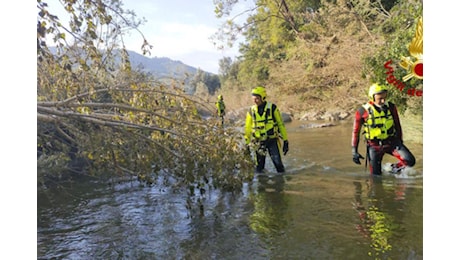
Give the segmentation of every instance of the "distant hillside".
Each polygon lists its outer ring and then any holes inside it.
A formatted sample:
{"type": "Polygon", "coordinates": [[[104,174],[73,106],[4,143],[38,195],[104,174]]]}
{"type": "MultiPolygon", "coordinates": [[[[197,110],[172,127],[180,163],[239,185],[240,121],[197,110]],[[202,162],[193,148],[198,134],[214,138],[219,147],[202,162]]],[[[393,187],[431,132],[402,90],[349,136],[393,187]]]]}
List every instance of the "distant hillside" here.
{"type": "MultiPolygon", "coordinates": [[[[195,75],[198,70],[197,68],[187,65],[180,61],[175,60],[165,57],[150,57],[142,55],[133,51],[128,50],[132,67],[151,74],[158,78],[172,77],[175,78],[183,79],[186,73],[189,77],[195,75]]],[[[56,54],[56,47],[49,47],[52,53],[56,54]]],[[[203,71],[205,74],[214,75],[214,74],[209,72],[203,71]]]]}
{"type": "Polygon", "coordinates": [[[133,51],[128,51],[132,67],[150,73],[158,78],[169,77],[173,76],[175,78],[183,78],[186,73],[190,75],[194,75],[198,69],[194,67],[187,65],[180,61],[173,60],[169,58],[165,57],[152,57],[144,56],[133,51]]]}
{"type": "MultiPolygon", "coordinates": [[[[215,91],[221,87],[219,76],[213,73],[207,72],[197,68],[187,65],[182,62],[165,57],[150,57],[142,55],[133,51],[128,51],[128,53],[133,70],[137,70],[150,75],[167,85],[172,82],[178,80],[182,83],[184,91],[189,94],[194,94],[201,83],[207,88],[207,92],[212,95],[215,91]]],[[[115,64],[119,64],[122,56],[118,53],[114,53],[115,59],[115,64]]],[[[56,47],[50,47],[50,51],[54,54],[58,53],[56,47]]]]}
{"type": "Polygon", "coordinates": [[[187,65],[180,61],[173,60],[165,57],[150,57],[139,54],[133,51],[128,51],[132,68],[137,69],[145,73],[150,74],[159,80],[167,84],[177,79],[184,83],[184,90],[186,93],[193,94],[196,92],[200,82],[206,86],[208,93],[212,94],[221,87],[220,80],[218,75],[187,65]]]}

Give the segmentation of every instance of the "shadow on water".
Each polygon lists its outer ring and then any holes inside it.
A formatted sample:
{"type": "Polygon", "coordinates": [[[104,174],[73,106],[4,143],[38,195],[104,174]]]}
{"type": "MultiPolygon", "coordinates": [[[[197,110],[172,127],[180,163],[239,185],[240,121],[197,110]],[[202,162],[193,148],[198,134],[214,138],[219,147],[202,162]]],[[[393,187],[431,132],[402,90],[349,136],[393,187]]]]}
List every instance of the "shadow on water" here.
{"type": "MultiPolygon", "coordinates": [[[[58,192],[54,195],[45,196],[38,194],[38,222],[37,249],[38,259],[281,259],[423,259],[423,198],[422,145],[407,144],[417,158],[417,164],[409,171],[397,176],[387,174],[379,177],[370,177],[364,170],[364,165],[356,165],[352,162],[350,149],[351,125],[343,124],[326,128],[309,128],[297,123],[287,125],[291,151],[284,157],[287,173],[281,176],[255,178],[252,182],[246,183],[241,192],[233,193],[214,190],[191,198],[204,206],[200,209],[197,204],[187,211],[187,193],[156,187],[144,187],[135,181],[116,184],[112,187],[93,181],[77,183],[66,193],[58,192]]],[[[274,172],[274,166],[267,159],[267,171],[274,172]]]]}

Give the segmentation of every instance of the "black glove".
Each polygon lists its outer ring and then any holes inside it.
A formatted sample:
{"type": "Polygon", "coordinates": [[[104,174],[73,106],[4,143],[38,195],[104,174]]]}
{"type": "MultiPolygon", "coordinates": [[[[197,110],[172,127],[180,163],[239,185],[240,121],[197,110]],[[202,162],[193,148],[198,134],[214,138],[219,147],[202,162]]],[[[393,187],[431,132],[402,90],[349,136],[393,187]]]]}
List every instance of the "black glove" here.
{"type": "Polygon", "coordinates": [[[354,147],[352,148],[353,162],[360,165],[361,164],[360,159],[364,159],[364,157],[360,154],[357,152],[357,147],[354,147]]]}
{"type": "Polygon", "coordinates": [[[289,144],[288,140],[285,140],[283,143],[283,152],[285,156],[289,150],[289,144]]]}

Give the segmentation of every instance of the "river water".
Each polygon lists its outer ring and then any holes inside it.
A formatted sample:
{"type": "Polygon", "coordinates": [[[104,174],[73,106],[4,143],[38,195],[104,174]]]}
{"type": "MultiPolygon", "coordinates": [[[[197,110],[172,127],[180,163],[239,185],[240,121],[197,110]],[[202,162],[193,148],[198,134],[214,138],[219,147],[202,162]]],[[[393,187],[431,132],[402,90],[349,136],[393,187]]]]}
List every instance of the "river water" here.
{"type": "MultiPolygon", "coordinates": [[[[350,143],[352,123],[342,122],[330,127],[312,128],[313,122],[291,122],[286,125],[289,137],[290,151],[284,158],[287,174],[269,179],[261,178],[245,184],[242,192],[235,193],[215,191],[193,197],[191,203],[187,202],[187,194],[160,187],[145,187],[135,181],[118,183],[110,185],[93,180],[75,182],[71,189],[50,191],[47,195],[38,194],[38,206],[37,253],[38,259],[423,259],[423,145],[405,142],[417,159],[417,164],[399,175],[385,174],[379,177],[370,177],[363,166],[352,163],[350,143]],[[198,207],[197,201],[201,201],[203,208],[198,207]]],[[[271,161],[267,160],[268,171],[275,171],[271,161]]],[[[385,155],[384,163],[393,162],[391,156],[385,155]]]]}

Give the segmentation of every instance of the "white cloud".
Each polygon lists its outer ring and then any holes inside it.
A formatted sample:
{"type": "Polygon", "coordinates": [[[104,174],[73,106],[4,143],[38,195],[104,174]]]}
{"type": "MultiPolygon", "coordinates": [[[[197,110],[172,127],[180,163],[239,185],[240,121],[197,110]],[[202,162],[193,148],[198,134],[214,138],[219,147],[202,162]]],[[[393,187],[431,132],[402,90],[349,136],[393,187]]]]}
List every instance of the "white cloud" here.
{"type": "MultiPolygon", "coordinates": [[[[238,53],[236,47],[230,50],[223,51],[216,48],[210,38],[217,30],[217,26],[212,26],[205,24],[198,24],[174,22],[175,23],[161,23],[155,24],[153,28],[150,26],[144,26],[141,30],[146,38],[153,47],[151,51],[151,56],[163,57],[167,57],[175,60],[179,60],[190,66],[196,67],[209,72],[218,73],[218,64],[219,60],[226,56],[234,57],[238,53]]],[[[142,41],[141,36],[131,36],[125,43],[127,48],[134,51],[139,52],[142,41]]]]}
{"type": "MultiPolygon", "coordinates": [[[[146,2],[141,0],[126,4],[126,8],[134,10],[139,18],[145,17],[148,22],[139,28],[149,43],[153,45],[151,52],[151,56],[166,57],[181,61],[188,65],[199,68],[209,72],[218,73],[218,61],[225,56],[235,57],[238,54],[237,47],[223,51],[216,48],[210,39],[217,31],[222,21],[216,18],[213,11],[214,7],[213,2],[209,0],[199,5],[191,1],[186,1],[176,0],[156,2],[146,2]]],[[[128,49],[139,52],[142,44],[142,38],[134,32],[130,38],[125,42],[128,49]]]]}
{"type": "Polygon", "coordinates": [[[213,51],[217,54],[217,49],[215,49],[209,38],[217,29],[204,25],[196,25],[175,23],[173,24],[164,24],[161,28],[160,35],[157,39],[153,38],[152,42],[158,46],[158,51],[163,52],[168,55],[179,55],[195,51],[213,51]]]}

